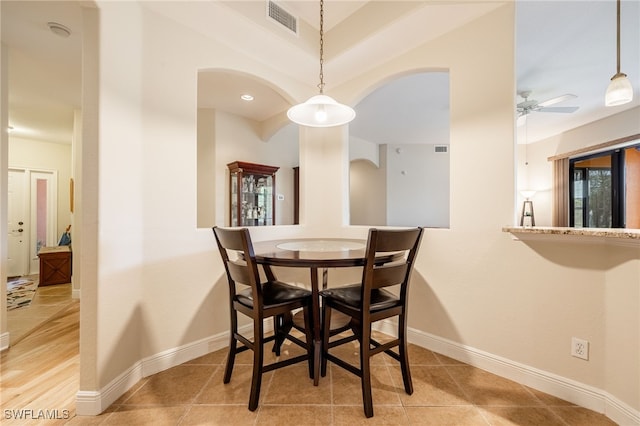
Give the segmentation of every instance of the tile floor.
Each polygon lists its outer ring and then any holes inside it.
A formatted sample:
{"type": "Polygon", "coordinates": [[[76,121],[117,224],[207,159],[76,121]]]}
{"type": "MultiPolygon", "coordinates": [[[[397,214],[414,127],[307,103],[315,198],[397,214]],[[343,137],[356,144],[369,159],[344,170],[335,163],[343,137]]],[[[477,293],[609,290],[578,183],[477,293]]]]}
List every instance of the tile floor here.
{"type": "MultiPolygon", "coordinates": [[[[158,425],[344,425],[369,424],[402,425],[501,425],[533,425],[537,426],[570,425],[616,425],[602,415],[419,347],[412,345],[410,349],[414,392],[411,396],[405,394],[398,362],[383,354],[373,357],[373,378],[374,418],[366,419],[362,411],[360,383],[357,377],[330,363],[327,376],[321,379],[318,387],[314,387],[308,376],[307,363],[301,363],[268,373],[264,377],[258,410],[249,412],[247,406],[251,375],[251,352],[244,352],[237,357],[231,383],[224,385],[222,379],[226,350],[220,350],[144,379],[117,401],[103,415],[90,419],[78,416],[68,424],[137,425],[149,424],[158,425]]],[[[357,360],[356,343],[339,354],[357,360]]],[[[294,356],[298,348],[289,346],[282,356],[294,356]]]]}
{"type": "MultiPolygon", "coordinates": [[[[267,373],[263,380],[259,407],[254,413],[247,410],[251,374],[251,353],[247,352],[238,355],[231,382],[225,386],[222,382],[226,350],[220,350],[143,379],[100,415],[94,417],[76,416],[64,423],[68,425],[289,425],[355,425],[359,424],[465,426],[497,425],[579,426],[616,425],[602,415],[411,344],[410,353],[414,392],[411,396],[405,394],[398,364],[383,353],[373,357],[372,380],[375,417],[367,419],[363,415],[359,378],[330,363],[326,377],[321,379],[318,387],[313,387],[305,362],[267,373]]],[[[71,296],[70,285],[41,287],[31,307],[15,310],[9,317],[11,333],[31,327],[26,322],[45,316],[69,303],[71,296]],[[25,321],[25,327],[19,327],[19,321],[25,321]]],[[[354,342],[352,347],[341,347],[339,355],[357,360],[357,348],[354,342]]],[[[295,355],[300,349],[289,344],[283,350],[283,357],[295,355]]]]}

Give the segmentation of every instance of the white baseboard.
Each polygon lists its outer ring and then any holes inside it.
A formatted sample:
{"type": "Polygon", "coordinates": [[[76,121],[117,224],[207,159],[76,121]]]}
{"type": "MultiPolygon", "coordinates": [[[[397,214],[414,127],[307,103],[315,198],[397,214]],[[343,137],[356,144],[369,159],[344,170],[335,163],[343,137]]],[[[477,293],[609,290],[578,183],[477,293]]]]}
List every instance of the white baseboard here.
{"type": "Polygon", "coordinates": [[[177,348],[167,350],[148,358],[143,359],[142,364],[142,376],[146,377],[168,369],[194,359],[228,346],[229,340],[229,334],[227,332],[211,337],[177,348]]]}
{"type": "MultiPolygon", "coordinates": [[[[608,393],[594,387],[492,354],[415,329],[408,329],[408,335],[409,341],[417,345],[497,375],[514,381],[589,409],[603,414],[620,425],[640,425],[640,411],[636,410],[608,393]]],[[[382,324],[379,330],[395,336],[396,326],[390,323],[382,324]]]]}
{"type": "Polygon", "coordinates": [[[104,388],[99,391],[84,391],[80,390],[76,395],[76,414],[80,416],[92,416],[99,415],[122,395],[144,377],[142,374],[142,362],[138,362],[121,374],[104,388]]]}
{"type": "Polygon", "coordinates": [[[0,351],[3,351],[9,348],[10,342],[10,334],[7,330],[7,332],[0,334],[0,351]]]}
{"type": "MultiPolygon", "coordinates": [[[[79,391],[76,395],[76,414],[80,416],[96,416],[103,412],[121,396],[142,379],[149,376],[218,350],[228,346],[229,342],[229,333],[225,332],[179,347],[170,349],[139,361],[99,391],[79,391]]],[[[253,326],[249,325],[241,328],[240,332],[243,333],[251,330],[253,326]]],[[[265,331],[272,331],[272,325],[265,324],[265,331]]]]}
{"type": "Polygon", "coordinates": [[[81,291],[81,289],[72,289],[72,299],[80,299],[81,291]]]}

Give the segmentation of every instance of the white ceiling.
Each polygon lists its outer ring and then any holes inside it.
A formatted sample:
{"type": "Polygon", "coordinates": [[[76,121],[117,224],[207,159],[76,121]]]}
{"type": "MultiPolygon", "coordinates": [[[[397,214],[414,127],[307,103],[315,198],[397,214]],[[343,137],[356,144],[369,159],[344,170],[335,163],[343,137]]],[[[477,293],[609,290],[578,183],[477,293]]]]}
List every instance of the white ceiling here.
{"type": "MultiPolygon", "coordinates": [[[[578,96],[557,106],[578,106],[579,110],[571,114],[536,112],[529,117],[527,125],[529,143],[625,110],[640,105],[640,1],[628,0],[622,1],[622,71],[627,73],[635,90],[634,103],[607,109],[603,104],[605,87],[615,71],[615,1],[573,0],[565,1],[517,0],[517,90],[532,90],[532,98],[543,101],[568,93],[578,96]]],[[[80,107],[82,19],[79,3],[74,1],[15,1],[2,0],[0,4],[2,41],[9,49],[9,122],[16,134],[36,139],[67,143],[71,140],[74,110],[80,107]],[[59,22],[72,30],[71,37],[63,38],[50,33],[47,21],[59,22]]],[[[325,0],[325,90],[329,95],[332,89],[369,68],[483,15],[503,3],[492,1],[353,1],[325,0]]],[[[319,7],[316,1],[286,1],[277,3],[299,18],[300,37],[293,36],[265,18],[265,1],[225,1],[141,2],[144,6],[236,49],[305,84],[318,79],[318,35],[319,7]]],[[[404,141],[441,141],[448,133],[448,95],[442,91],[442,75],[406,77],[380,89],[354,106],[359,115],[349,128],[354,136],[382,143],[404,141]],[[408,109],[409,101],[416,106],[408,109]]],[[[297,100],[286,99],[267,84],[242,74],[201,74],[199,104],[260,120],[282,111],[297,100]],[[252,103],[238,101],[239,93],[250,92],[256,97],[252,103]]]]}
{"type": "Polygon", "coordinates": [[[15,128],[16,134],[39,140],[70,143],[73,124],[73,110],[80,108],[81,80],[81,11],[76,2],[53,2],[5,1],[0,2],[2,44],[9,46],[9,124],[15,128]],[[53,35],[47,26],[47,21],[56,21],[73,29],[74,33],[66,39],[53,35]]]}

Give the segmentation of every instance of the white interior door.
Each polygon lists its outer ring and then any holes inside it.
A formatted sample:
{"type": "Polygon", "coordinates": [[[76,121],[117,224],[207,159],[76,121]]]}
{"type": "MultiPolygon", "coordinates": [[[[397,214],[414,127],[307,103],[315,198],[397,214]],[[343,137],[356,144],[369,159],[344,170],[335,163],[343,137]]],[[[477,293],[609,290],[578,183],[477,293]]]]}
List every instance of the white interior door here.
{"type": "Polygon", "coordinates": [[[8,231],[7,276],[19,276],[39,273],[39,263],[38,252],[42,246],[57,246],[57,171],[40,171],[25,169],[9,169],[8,176],[8,231]]]}
{"type": "Polygon", "coordinates": [[[7,276],[21,276],[27,274],[29,250],[30,218],[28,204],[26,178],[28,173],[26,170],[10,169],[8,173],[8,252],[7,276]]]}

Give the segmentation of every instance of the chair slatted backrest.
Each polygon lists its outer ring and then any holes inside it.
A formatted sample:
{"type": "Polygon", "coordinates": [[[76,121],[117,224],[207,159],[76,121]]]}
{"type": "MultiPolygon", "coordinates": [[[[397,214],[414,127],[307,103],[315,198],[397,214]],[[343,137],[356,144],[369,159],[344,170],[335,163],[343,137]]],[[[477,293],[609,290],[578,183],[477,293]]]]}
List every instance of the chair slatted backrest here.
{"type": "MultiPolygon", "coordinates": [[[[391,230],[370,229],[367,245],[367,258],[363,274],[363,293],[369,293],[373,289],[401,285],[401,291],[400,297],[404,299],[415,259],[421,240],[423,232],[423,228],[409,228],[411,229],[391,230]],[[376,256],[382,253],[395,255],[391,262],[376,265],[376,256]]],[[[363,294],[363,301],[370,299],[363,294]]]]}
{"type": "Polygon", "coordinates": [[[236,295],[236,289],[235,284],[241,284],[252,287],[254,300],[261,300],[261,290],[259,273],[255,259],[251,237],[247,228],[229,229],[214,227],[213,230],[228,278],[232,297],[236,295]],[[233,258],[229,253],[234,252],[233,258]]]}

